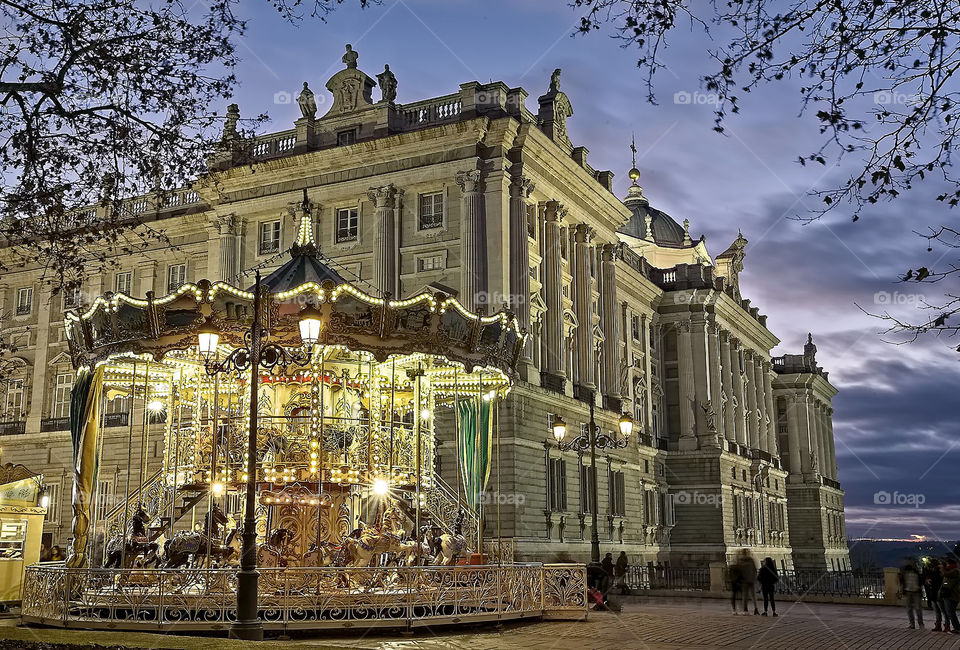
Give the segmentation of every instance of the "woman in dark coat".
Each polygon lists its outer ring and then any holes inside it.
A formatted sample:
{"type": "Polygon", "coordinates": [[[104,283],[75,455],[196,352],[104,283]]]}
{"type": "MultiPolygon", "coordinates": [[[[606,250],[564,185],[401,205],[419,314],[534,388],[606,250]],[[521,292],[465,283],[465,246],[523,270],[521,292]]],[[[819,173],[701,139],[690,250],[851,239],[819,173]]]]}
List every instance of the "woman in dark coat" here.
{"type": "Polygon", "coordinates": [[[757,579],[760,584],[763,597],[764,610],[762,615],[767,617],[768,603],[772,609],[772,614],[774,617],[778,616],[776,612],[775,593],[775,586],[779,579],[777,572],[776,566],[772,558],[766,556],[758,573],[757,579]]]}

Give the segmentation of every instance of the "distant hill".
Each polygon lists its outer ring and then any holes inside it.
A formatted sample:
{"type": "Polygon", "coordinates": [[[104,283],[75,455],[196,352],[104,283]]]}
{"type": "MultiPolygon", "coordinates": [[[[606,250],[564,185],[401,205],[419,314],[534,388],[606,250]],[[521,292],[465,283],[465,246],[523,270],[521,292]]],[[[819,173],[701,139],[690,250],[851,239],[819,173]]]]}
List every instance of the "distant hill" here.
{"type": "Polygon", "coordinates": [[[960,543],[956,540],[952,541],[929,541],[883,540],[862,539],[848,541],[852,569],[864,569],[890,567],[899,567],[907,556],[917,561],[924,557],[944,557],[956,544],[960,543]]]}

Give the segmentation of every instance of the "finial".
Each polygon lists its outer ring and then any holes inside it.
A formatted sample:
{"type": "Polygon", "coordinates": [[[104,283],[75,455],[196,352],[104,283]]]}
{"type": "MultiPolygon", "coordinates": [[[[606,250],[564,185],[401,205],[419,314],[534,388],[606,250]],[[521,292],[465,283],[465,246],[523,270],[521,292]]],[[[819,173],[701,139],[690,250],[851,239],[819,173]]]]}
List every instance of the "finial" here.
{"type": "Polygon", "coordinates": [[[633,181],[632,185],[636,185],[636,181],[640,178],[640,173],[636,166],[636,154],[637,150],[635,144],[635,136],[633,133],[632,135],[630,148],[632,153],[632,167],[628,174],[629,178],[633,181]]]}
{"type": "Polygon", "coordinates": [[[690,225],[689,219],[685,218],[683,222],[684,230],[684,244],[692,244],[692,240],[690,236],[689,227],[689,223],[690,225]]]}
{"type": "Polygon", "coordinates": [[[812,344],[812,333],[808,333],[808,338],[807,342],[808,344],[812,344]]]}

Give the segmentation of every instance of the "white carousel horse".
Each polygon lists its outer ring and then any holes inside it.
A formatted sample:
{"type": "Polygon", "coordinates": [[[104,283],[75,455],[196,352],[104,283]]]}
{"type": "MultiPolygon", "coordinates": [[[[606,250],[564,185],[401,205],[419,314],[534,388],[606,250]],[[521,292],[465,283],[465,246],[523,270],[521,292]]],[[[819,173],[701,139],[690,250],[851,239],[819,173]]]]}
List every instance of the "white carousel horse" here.
{"type": "Polygon", "coordinates": [[[466,550],[466,539],[462,533],[462,529],[465,513],[461,511],[456,520],[454,526],[454,533],[445,533],[439,537],[439,551],[437,559],[439,564],[446,566],[454,565],[459,556],[466,550]]]}

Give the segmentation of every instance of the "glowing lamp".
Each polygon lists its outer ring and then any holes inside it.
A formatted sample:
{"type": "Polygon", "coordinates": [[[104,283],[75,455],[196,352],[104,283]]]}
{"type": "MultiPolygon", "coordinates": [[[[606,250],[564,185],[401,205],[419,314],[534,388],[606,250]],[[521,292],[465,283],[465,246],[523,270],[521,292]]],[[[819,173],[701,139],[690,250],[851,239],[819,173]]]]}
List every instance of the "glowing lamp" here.
{"type": "Polygon", "coordinates": [[[224,483],[217,482],[212,485],[212,492],[214,496],[221,496],[224,492],[224,483]]]}
{"type": "Polygon", "coordinates": [[[315,345],[319,339],[322,326],[322,314],[318,309],[312,306],[306,306],[300,313],[299,327],[302,341],[304,345],[309,346],[315,345]]]}
{"type": "Polygon", "coordinates": [[[373,487],[373,491],[375,495],[380,496],[385,496],[388,492],[389,488],[389,484],[384,478],[379,478],[374,481],[373,487]]]}
{"type": "Polygon", "coordinates": [[[554,419],[552,430],[555,440],[559,443],[563,440],[566,434],[566,423],[558,414],[554,419]]]}
{"type": "Polygon", "coordinates": [[[619,420],[619,429],[621,434],[625,439],[629,437],[632,431],[633,427],[633,419],[626,414],[623,414],[619,420]]]}
{"type": "Polygon", "coordinates": [[[50,497],[47,495],[43,495],[40,500],[40,507],[43,508],[48,508],[50,500],[50,497]]]}
{"type": "Polygon", "coordinates": [[[161,412],[164,410],[165,406],[163,402],[159,400],[152,400],[147,404],[147,408],[151,413],[156,414],[161,412]]]}
{"type": "Polygon", "coordinates": [[[207,359],[215,357],[219,341],[220,332],[208,317],[198,330],[198,347],[200,355],[207,359]]]}
{"type": "Polygon", "coordinates": [[[421,410],[420,416],[421,420],[425,421],[429,419],[431,415],[431,411],[429,409],[425,408],[421,410]]]}

